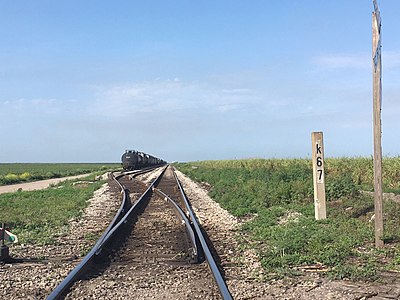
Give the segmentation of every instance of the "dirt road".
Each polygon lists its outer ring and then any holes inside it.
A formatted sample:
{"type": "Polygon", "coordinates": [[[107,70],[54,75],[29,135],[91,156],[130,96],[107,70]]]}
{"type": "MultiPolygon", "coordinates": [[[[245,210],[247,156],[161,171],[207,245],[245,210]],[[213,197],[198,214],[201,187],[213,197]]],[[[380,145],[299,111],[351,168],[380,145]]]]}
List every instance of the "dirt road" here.
{"type": "Polygon", "coordinates": [[[15,192],[21,189],[24,191],[28,191],[44,189],[48,187],[52,184],[56,184],[63,181],[71,179],[75,179],[84,177],[89,175],[91,174],[81,174],[81,175],[65,177],[61,178],[56,178],[45,180],[17,184],[2,186],[0,186],[0,194],[6,193],[15,192]]]}

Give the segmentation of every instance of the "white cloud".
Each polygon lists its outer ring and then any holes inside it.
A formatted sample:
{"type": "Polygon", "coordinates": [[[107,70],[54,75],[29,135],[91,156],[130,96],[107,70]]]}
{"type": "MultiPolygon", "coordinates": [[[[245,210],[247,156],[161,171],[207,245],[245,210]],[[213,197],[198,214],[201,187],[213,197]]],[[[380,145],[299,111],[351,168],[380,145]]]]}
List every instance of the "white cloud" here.
{"type": "Polygon", "coordinates": [[[382,63],[384,68],[395,68],[400,67],[400,51],[383,51],[382,56],[383,63],[382,61],[382,63]]]}
{"type": "Polygon", "coordinates": [[[239,88],[235,88],[233,89],[223,89],[222,92],[228,94],[240,94],[242,95],[247,94],[251,94],[253,91],[250,89],[239,88]]]}
{"type": "Polygon", "coordinates": [[[126,116],[141,113],[159,112],[194,111],[220,112],[245,110],[251,108],[259,99],[254,91],[244,88],[230,88],[228,89],[214,86],[208,83],[196,82],[188,82],[175,78],[176,79],[162,81],[158,79],[154,81],[137,82],[129,84],[98,89],[97,96],[96,113],[117,116],[126,116]]]}
{"type": "Polygon", "coordinates": [[[83,105],[74,99],[70,99],[64,100],[52,98],[47,99],[45,98],[22,98],[16,99],[0,100],[0,113],[2,117],[2,121],[12,119],[16,120],[20,118],[24,120],[27,118],[35,118],[36,122],[43,121],[43,122],[51,118],[59,120],[63,119],[67,119],[71,116],[74,115],[78,116],[86,111],[83,105]]]}
{"type": "Polygon", "coordinates": [[[330,69],[354,68],[359,69],[365,69],[371,66],[371,60],[369,56],[365,54],[328,54],[326,55],[322,55],[314,57],[313,61],[317,66],[330,69]]]}
{"type": "Polygon", "coordinates": [[[21,98],[19,99],[14,99],[1,101],[2,104],[4,109],[11,111],[32,111],[32,110],[36,111],[49,112],[54,110],[59,104],[58,100],[54,99],[45,99],[39,98],[29,99],[21,98]]]}
{"type": "MultiPolygon", "coordinates": [[[[328,54],[316,56],[312,60],[314,64],[320,67],[328,69],[370,69],[372,64],[372,54],[364,53],[358,54],[328,54]]],[[[395,68],[400,67],[400,51],[382,51],[382,63],[384,68],[395,68]]]]}

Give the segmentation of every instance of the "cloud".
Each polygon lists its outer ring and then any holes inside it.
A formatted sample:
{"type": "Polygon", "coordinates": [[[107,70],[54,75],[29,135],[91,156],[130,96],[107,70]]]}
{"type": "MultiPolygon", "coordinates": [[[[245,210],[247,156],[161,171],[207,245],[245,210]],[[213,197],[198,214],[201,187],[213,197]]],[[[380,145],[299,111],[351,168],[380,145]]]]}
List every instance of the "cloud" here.
{"type": "Polygon", "coordinates": [[[121,85],[97,89],[96,98],[96,113],[103,115],[103,114],[112,115],[116,117],[133,115],[143,113],[149,113],[160,112],[164,113],[192,111],[198,112],[205,111],[209,113],[216,112],[241,111],[249,109],[260,100],[255,91],[245,88],[223,88],[215,86],[209,83],[194,81],[193,82],[185,81],[176,78],[172,80],[160,80],[137,82],[121,85]]]}
{"type": "MultiPolygon", "coordinates": [[[[327,69],[370,69],[372,64],[372,54],[364,53],[358,54],[328,54],[315,56],[312,61],[316,66],[321,67],[327,69]]],[[[382,51],[382,63],[384,68],[388,68],[390,69],[400,67],[400,51],[382,51]]]]}
{"type": "Polygon", "coordinates": [[[52,98],[48,99],[42,98],[35,98],[31,99],[22,98],[18,99],[0,100],[1,109],[3,113],[8,113],[12,114],[17,113],[19,114],[24,113],[31,114],[36,113],[43,114],[53,114],[65,111],[65,110],[74,100],[63,101],[52,98]]]}
{"type": "Polygon", "coordinates": [[[396,68],[400,67],[400,51],[385,51],[382,53],[383,67],[386,68],[396,68]]]}
{"type": "Polygon", "coordinates": [[[350,68],[355,69],[365,69],[371,67],[370,57],[365,54],[328,54],[326,55],[320,55],[313,58],[313,63],[318,66],[323,68],[332,69],[337,69],[350,68]]]}
{"type": "Polygon", "coordinates": [[[252,92],[252,90],[250,89],[245,89],[235,88],[233,89],[223,89],[222,92],[228,94],[251,94],[252,92]]]}

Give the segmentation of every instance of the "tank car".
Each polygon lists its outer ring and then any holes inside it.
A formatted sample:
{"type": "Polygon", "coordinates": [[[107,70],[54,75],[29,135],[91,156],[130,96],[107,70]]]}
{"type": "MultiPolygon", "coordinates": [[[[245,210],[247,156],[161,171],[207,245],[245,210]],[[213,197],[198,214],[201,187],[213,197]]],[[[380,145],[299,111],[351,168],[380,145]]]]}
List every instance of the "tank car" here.
{"type": "Polygon", "coordinates": [[[130,150],[126,150],[124,154],[123,154],[121,158],[123,170],[132,170],[136,169],[139,163],[139,158],[137,152],[138,151],[130,150]]]}
{"type": "Polygon", "coordinates": [[[160,165],[167,163],[165,161],[145,153],[133,150],[126,150],[124,154],[122,155],[121,159],[121,163],[124,170],[132,170],[139,169],[151,166],[160,165]]]}

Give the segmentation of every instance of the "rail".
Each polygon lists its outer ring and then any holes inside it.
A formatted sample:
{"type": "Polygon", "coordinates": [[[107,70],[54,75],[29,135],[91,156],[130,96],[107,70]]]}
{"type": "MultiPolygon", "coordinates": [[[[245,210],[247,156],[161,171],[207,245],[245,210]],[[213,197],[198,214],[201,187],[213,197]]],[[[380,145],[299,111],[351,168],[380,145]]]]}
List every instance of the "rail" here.
{"type": "MultiPolygon", "coordinates": [[[[146,201],[148,201],[153,191],[163,197],[171,203],[178,214],[185,224],[188,235],[191,240],[195,262],[206,259],[210,270],[214,278],[223,299],[228,300],[233,299],[218,267],[208,246],[197,219],[192,209],[181,184],[173,167],[173,174],[185,206],[186,214],[179,205],[164,193],[155,188],[161,179],[168,166],[167,164],[163,169],[160,175],[148,186],[146,190],[134,204],[130,203],[128,194],[122,185],[117,179],[124,175],[115,176],[111,174],[113,180],[115,180],[121,189],[123,200],[117,214],[106,230],[88,254],[83,259],[52,292],[47,298],[48,300],[59,299],[63,297],[76,281],[82,278],[87,274],[91,267],[93,267],[111,252],[111,249],[115,248],[115,244],[125,238],[124,231],[129,229],[139,211],[146,206],[146,201]]],[[[131,176],[135,176],[139,173],[131,173],[131,176]]]]}
{"type": "Polygon", "coordinates": [[[174,170],[173,173],[188,212],[189,216],[194,228],[197,235],[203,251],[211,271],[218,286],[220,293],[224,300],[229,300],[233,299],[226,284],[218,267],[208,246],[205,238],[199,225],[196,217],[191,207],[181,184],[174,170]]]}
{"type": "Polygon", "coordinates": [[[170,203],[175,210],[182,221],[184,222],[186,230],[191,241],[193,251],[194,261],[196,263],[200,263],[203,259],[203,258],[199,249],[198,241],[197,236],[193,230],[191,223],[183,211],[177,203],[167,195],[160,190],[155,188],[154,191],[157,194],[162,198],[163,198],[170,203]]]}
{"type": "Polygon", "coordinates": [[[127,193],[120,183],[118,182],[117,177],[113,176],[113,178],[122,189],[122,195],[123,199],[120,207],[116,215],[110,224],[91,250],[83,259],[51,293],[47,298],[48,300],[61,299],[63,296],[74,283],[85,275],[88,270],[96,263],[96,258],[101,254],[102,250],[113,242],[119,232],[120,234],[124,226],[127,222],[127,219],[133,217],[133,212],[136,212],[151,192],[153,185],[159,181],[166,168],[165,166],[162,172],[151,184],[145,192],[133,206],[130,206],[130,203],[127,198],[127,193]]]}

